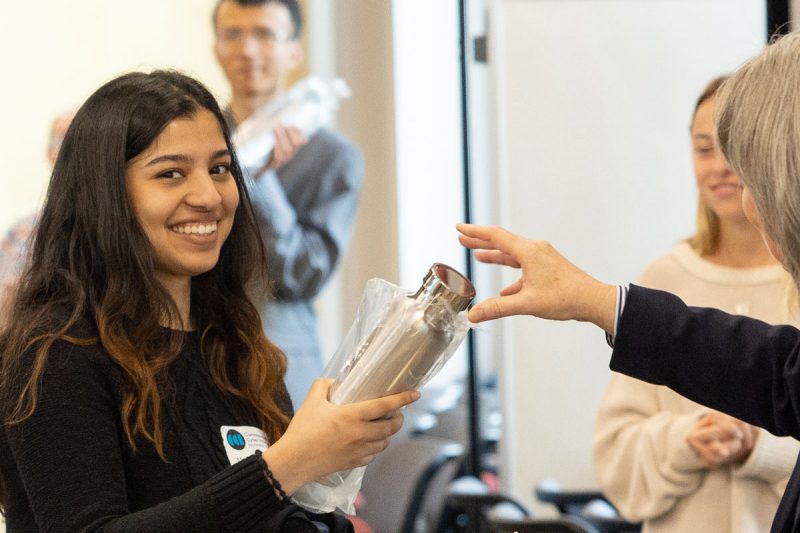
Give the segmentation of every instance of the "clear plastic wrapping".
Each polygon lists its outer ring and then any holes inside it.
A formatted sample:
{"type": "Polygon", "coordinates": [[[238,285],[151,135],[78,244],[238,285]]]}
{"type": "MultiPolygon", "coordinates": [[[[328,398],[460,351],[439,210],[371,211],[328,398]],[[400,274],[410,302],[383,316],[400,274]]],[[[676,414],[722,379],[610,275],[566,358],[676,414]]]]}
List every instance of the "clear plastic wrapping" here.
{"type": "Polygon", "coordinates": [[[340,78],[327,82],[315,76],[309,76],[297,82],[281,96],[255,112],[238,126],[234,135],[237,156],[243,167],[250,169],[260,169],[266,164],[275,142],[274,130],[277,125],[297,127],[307,138],[320,128],[332,122],[341,100],[350,96],[350,89],[344,80],[340,78]]]}
{"type": "MultiPolygon", "coordinates": [[[[330,401],[338,405],[376,398],[422,387],[440,370],[461,343],[470,327],[465,311],[475,294],[472,284],[463,276],[448,266],[438,263],[433,265],[416,294],[406,291],[382,279],[372,279],[367,283],[354,321],[348,333],[326,368],[324,376],[335,380],[330,393],[330,401]]],[[[315,512],[330,512],[337,508],[348,514],[354,514],[354,502],[362,481],[365,467],[330,475],[304,486],[292,496],[299,505],[315,512]]]]}

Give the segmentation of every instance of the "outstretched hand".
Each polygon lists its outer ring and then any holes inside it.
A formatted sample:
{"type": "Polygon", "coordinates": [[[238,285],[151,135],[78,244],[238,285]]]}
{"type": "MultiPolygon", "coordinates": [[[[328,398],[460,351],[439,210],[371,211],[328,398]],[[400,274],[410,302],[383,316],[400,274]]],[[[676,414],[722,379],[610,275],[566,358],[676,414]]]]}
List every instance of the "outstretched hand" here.
{"type": "Polygon", "coordinates": [[[553,320],[579,320],[592,322],[609,332],[614,329],[616,293],[614,286],[601,283],[568,261],[548,242],[530,240],[514,234],[502,228],[458,223],[459,241],[463,246],[475,250],[475,258],[480,262],[507,266],[521,269],[521,276],[517,281],[503,289],[497,297],[487,299],[477,304],[470,310],[469,317],[472,322],[479,322],[514,315],[530,315],[553,320]]]}

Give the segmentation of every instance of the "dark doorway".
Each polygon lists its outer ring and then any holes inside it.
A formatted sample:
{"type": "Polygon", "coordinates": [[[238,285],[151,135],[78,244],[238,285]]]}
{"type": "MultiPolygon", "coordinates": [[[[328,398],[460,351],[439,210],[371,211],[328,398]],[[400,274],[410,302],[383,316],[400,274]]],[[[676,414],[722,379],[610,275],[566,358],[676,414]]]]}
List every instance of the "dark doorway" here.
{"type": "Polygon", "coordinates": [[[769,42],[777,36],[783,35],[791,31],[790,16],[790,0],[767,0],[767,38],[769,42]]]}

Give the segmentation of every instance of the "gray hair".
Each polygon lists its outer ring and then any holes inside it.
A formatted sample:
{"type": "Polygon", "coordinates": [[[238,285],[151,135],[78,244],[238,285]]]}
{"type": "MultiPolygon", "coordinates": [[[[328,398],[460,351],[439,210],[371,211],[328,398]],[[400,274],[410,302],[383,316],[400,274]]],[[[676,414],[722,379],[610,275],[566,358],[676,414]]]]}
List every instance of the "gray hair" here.
{"type": "Polygon", "coordinates": [[[793,32],[774,42],[763,51],[740,67],[723,86],[717,96],[716,121],[720,146],[727,160],[749,190],[761,216],[766,232],[779,247],[784,257],[782,262],[800,289],[800,32],[793,32]]]}

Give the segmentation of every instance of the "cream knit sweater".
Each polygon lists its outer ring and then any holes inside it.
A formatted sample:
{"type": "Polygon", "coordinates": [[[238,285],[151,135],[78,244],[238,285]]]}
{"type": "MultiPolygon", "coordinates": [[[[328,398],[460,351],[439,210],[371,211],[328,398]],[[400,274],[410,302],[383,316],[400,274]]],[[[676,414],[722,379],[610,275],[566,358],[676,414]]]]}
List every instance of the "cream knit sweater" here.
{"type": "MultiPolygon", "coordinates": [[[[694,424],[708,409],[680,396],[663,386],[656,386],[614,373],[599,409],[595,428],[593,454],[595,474],[602,489],[627,520],[645,522],[643,532],[713,532],[752,533],[768,531],[784,488],[800,450],[800,443],[790,438],[778,438],[761,429],[755,449],[744,463],[707,470],[686,441],[686,436],[694,424]]],[[[779,266],[748,269],[737,269],[718,266],[701,258],[684,242],[648,265],[640,280],[640,285],[672,292],[692,306],[715,307],[730,313],[748,315],[774,324],[798,322],[792,316],[787,298],[791,285],[789,278],[779,266]]]]}

